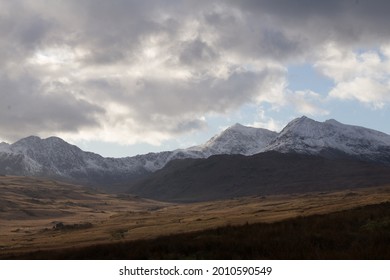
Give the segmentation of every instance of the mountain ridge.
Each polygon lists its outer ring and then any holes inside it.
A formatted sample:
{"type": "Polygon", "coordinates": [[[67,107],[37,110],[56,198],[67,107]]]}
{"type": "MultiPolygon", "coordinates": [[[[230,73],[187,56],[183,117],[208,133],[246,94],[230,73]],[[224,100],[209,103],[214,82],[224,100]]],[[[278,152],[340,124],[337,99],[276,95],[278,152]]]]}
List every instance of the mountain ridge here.
{"type": "Polygon", "coordinates": [[[222,155],[239,154],[245,156],[250,156],[260,153],[274,151],[282,153],[294,153],[319,156],[327,158],[348,158],[390,165],[390,135],[374,130],[358,126],[346,125],[332,119],[320,123],[304,116],[293,120],[278,133],[262,128],[247,127],[237,123],[216,135],[203,144],[185,149],[181,149],[120,158],[103,157],[95,153],[83,151],[79,147],[70,144],[60,138],[54,136],[43,139],[37,136],[29,136],[11,144],[0,142],[0,174],[49,177],[102,187],[107,191],[116,191],[113,185],[131,181],[141,179],[161,169],[173,160],[190,158],[201,159],[216,155],[222,155]]]}

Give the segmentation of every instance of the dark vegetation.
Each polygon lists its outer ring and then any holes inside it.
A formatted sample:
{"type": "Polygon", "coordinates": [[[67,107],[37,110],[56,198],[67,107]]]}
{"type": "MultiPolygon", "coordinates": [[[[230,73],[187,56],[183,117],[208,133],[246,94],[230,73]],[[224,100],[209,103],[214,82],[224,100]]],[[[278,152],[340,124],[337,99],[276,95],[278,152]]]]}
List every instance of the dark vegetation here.
{"type": "Polygon", "coordinates": [[[53,228],[52,229],[57,231],[62,230],[62,231],[71,230],[79,230],[91,228],[93,226],[92,224],[88,222],[79,224],[65,224],[62,222],[54,222],[53,228]]]}
{"type": "Polygon", "coordinates": [[[10,259],[390,259],[390,202],[362,207],[330,214],[296,218],[270,224],[248,224],[241,226],[228,226],[215,229],[191,233],[160,237],[152,240],[143,240],[103,245],[97,245],[85,248],[79,248],[51,251],[40,251],[23,255],[6,256],[10,259]]]}

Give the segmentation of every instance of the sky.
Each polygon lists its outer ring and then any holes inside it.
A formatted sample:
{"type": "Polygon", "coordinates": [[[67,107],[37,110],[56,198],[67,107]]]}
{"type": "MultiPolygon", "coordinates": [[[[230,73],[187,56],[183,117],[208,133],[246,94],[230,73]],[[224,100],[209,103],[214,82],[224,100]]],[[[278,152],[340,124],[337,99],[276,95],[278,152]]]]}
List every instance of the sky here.
{"type": "Polygon", "coordinates": [[[322,1],[300,0],[224,0],[158,0],[137,1],[133,0],[0,0],[0,141],[11,143],[33,134],[42,137],[57,136],[85,150],[112,157],[121,157],[187,147],[203,143],[220,131],[236,123],[279,131],[292,119],[304,115],[319,121],[335,119],[343,123],[364,126],[390,134],[390,0],[334,0],[322,1]]]}

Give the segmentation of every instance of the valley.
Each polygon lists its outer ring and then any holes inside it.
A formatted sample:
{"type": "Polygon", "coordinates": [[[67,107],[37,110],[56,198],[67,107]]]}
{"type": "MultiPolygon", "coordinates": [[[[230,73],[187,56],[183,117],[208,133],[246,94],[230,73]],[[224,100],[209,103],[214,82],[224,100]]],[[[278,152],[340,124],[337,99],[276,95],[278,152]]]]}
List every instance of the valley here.
{"type": "Polygon", "coordinates": [[[297,217],[325,214],[367,205],[373,205],[390,201],[390,184],[375,187],[327,192],[315,192],[300,194],[257,196],[243,197],[232,199],[183,204],[160,202],[127,195],[110,195],[85,189],[84,187],[43,179],[8,176],[1,176],[0,181],[1,202],[0,217],[0,258],[4,259],[38,251],[48,251],[69,248],[81,248],[99,244],[115,244],[126,241],[151,239],[167,235],[192,232],[229,225],[239,225],[261,223],[271,223],[297,217]]]}

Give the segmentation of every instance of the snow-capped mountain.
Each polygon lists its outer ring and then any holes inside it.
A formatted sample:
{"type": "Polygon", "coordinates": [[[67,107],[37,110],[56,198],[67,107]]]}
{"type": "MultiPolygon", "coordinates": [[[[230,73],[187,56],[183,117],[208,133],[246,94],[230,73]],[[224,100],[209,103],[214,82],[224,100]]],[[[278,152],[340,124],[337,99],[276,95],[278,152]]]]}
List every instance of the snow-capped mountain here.
{"type": "Polygon", "coordinates": [[[301,117],[292,121],[279,133],[259,128],[248,127],[238,124],[233,125],[203,144],[185,149],[120,158],[105,158],[97,154],[83,151],[76,146],[72,145],[57,137],[52,137],[44,139],[34,136],[27,137],[12,144],[0,143],[0,174],[32,176],[42,176],[98,185],[104,185],[108,186],[140,178],[162,168],[169,162],[176,159],[197,158],[207,158],[212,155],[229,154],[239,154],[247,156],[269,151],[275,151],[283,153],[297,153],[323,156],[328,158],[348,156],[365,160],[390,164],[390,135],[366,128],[342,124],[334,120],[318,122],[305,117],[301,117]]]}
{"type": "Polygon", "coordinates": [[[191,147],[186,149],[178,149],[173,151],[169,151],[157,153],[151,153],[144,155],[139,155],[135,157],[148,171],[153,172],[162,168],[169,162],[176,159],[195,158],[206,158],[213,155],[228,154],[252,155],[261,152],[277,135],[277,133],[266,129],[243,126],[243,125],[237,123],[213,137],[205,143],[200,145],[191,147]]]}
{"type": "Polygon", "coordinates": [[[390,163],[390,135],[370,129],[357,126],[347,125],[340,123],[333,119],[322,122],[318,122],[304,116],[291,121],[263,151],[276,151],[284,153],[294,152],[304,154],[321,155],[327,157],[335,157],[345,155],[365,160],[390,163]]]}
{"type": "Polygon", "coordinates": [[[213,138],[204,144],[186,149],[181,149],[122,158],[105,158],[97,154],[83,151],[76,146],[72,145],[57,137],[42,139],[36,136],[31,136],[20,140],[11,145],[3,142],[0,145],[0,173],[5,174],[32,176],[43,176],[97,184],[116,183],[139,178],[162,168],[169,162],[175,159],[196,158],[204,158],[218,154],[242,154],[247,155],[256,153],[266,146],[277,133],[266,130],[247,127],[236,124],[213,138]]]}
{"type": "Polygon", "coordinates": [[[6,174],[30,176],[41,176],[64,179],[86,183],[99,183],[114,182],[135,177],[146,172],[143,167],[139,165],[135,159],[131,158],[122,158],[118,159],[108,158],[104,158],[97,154],[83,151],[76,146],[72,145],[57,137],[52,137],[44,139],[35,136],[31,136],[20,140],[11,145],[3,144],[0,148],[0,173],[6,174]]]}
{"type": "Polygon", "coordinates": [[[264,150],[268,146],[271,141],[277,137],[277,133],[266,129],[243,126],[243,125],[236,123],[236,124],[228,128],[219,134],[213,137],[204,144],[191,149],[198,150],[207,156],[221,154],[232,154],[251,155],[256,154],[264,150]]]}

